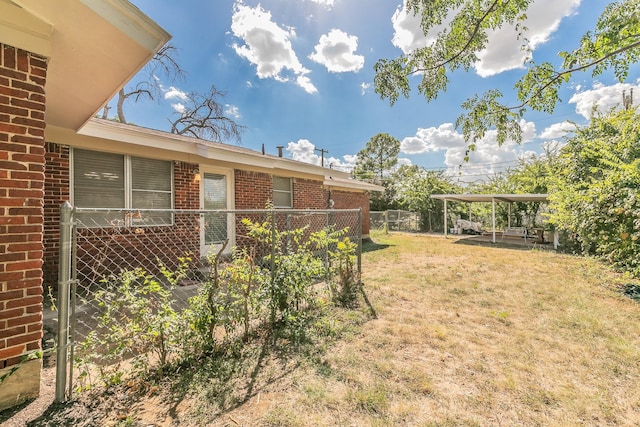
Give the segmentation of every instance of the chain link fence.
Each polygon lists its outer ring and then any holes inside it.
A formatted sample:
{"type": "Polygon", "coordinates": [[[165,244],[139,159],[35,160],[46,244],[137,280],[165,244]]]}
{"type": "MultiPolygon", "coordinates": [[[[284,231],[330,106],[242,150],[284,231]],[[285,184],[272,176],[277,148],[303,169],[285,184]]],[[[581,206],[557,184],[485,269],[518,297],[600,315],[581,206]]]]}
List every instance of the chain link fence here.
{"type": "MultiPolygon", "coordinates": [[[[361,210],[136,210],[79,209],[65,203],[61,212],[59,283],[57,328],[58,340],[56,398],[59,402],[72,394],[74,378],[73,365],[77,346],[91,333],[96,331],[104,309],[93,297],[110,281],[126,272],[141,270],[171,290],[172,303],[175,307],[186,306],[203,282],[210,279],[213,271],[224,268],[234,250],[250,248],[253,257],[267,270],[274,272],[273,255],[276,251],[287,252],[305,246],[315,233],[323,231],[342,231],[340,238],[348,237],[356,246],[355,270],[360,274],[362,246],[361,231],[361,210]],[[264,230],[273,234],[262,239],[252,238],[247,221],[256,224],[269,224],[264,230]],[[181,271],[175,283],[167,283],[167,272],[181,271]],[[286,233],[294,230],[301,230],[296,234],[286,233]]],[[[313,256],[322,261],[326,272],[331,268],[329,252],[335,249],[335,243],[313,250],[313,256]]]]}
{"type": "Polygon", "coordinates": [[[388,210],[386,211],[374,211],[370,212],[370,226],[372,230],[387,231],[407,231],[416,232],[421,230],[421,219],[420,214],[408,211],[398,210],[388,210]]]}

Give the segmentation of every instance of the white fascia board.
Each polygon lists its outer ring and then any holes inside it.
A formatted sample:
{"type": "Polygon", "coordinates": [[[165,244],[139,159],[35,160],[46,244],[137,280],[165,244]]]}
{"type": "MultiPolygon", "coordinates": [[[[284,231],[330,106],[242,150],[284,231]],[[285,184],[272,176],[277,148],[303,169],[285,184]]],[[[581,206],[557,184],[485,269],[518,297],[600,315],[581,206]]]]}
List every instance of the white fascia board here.
{"type": "Polygon", "coordinates": [[[326,186],[342,188],[356,190],[369,191],[384,192],[384,187],[377,185],[351,179],[342,177],[343,178],[333,175],[325,177],[323,184],[326,186]]]}
{"type": "Polygon", "coordinates": [[[165,150],[195,154],[205,159],[272,170],[279,169],[323,177],[326,170],[318,166],[272,156],[265,155],[245,148],[236,147],[220,143],[214,143],[146,128],[130,125],[126,125],[105,120],[92,118],[80,129],[79,134],[110,140],[140,145],[165,150]]]}
{"type": "Polygon", "coordinates": [[[81,0],[81,2],[137,43],[154,54],[170,39],[171,35],[155,22],[127,0],[81,0]]]}
{"type": "Polygon", "coordinates": [[[43,21],[21,7],[10,1],[4,0],[0,0],[0,42],[5,44],[50,58],[52,54],[52,44],[53,26],[49,23],[43,21]]]}
{"type": "Polygon", "coordinates": [[[383,191],[384,187],[351,179],[349,173],[333,170],[328,174],[327,169],[316,165],[308,164],[288,159],[267,155],[244,148],[232,146],[220,143],[214,143],[160,131],[93,118],[77,133],[105,140],[115,141],[184,154],[189,154],[199,157],[203,163],[208,160],[228,164],[240,168],[247,167],[251,169],[268,170],[275,174],[280,173],[286,174],[295,173],[323,181],[323,185],[362,191],[383,191]]]}

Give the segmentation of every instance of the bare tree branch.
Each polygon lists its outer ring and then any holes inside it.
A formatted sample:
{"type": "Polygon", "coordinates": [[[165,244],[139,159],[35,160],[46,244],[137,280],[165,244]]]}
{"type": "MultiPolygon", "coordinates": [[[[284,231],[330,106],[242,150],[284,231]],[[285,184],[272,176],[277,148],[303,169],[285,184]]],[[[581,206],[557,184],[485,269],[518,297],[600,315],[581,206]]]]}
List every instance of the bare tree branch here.
{"type": "Polygon", "coordinates": [[[241,141],[241,135],[245,127],[238,124],[232,119],[225,114],[223,103],[218,102],[218,98],[223,98],[225,94],[212,85],[208,93],[204,95],[196,93],[190,93],[188,96],[187,105],[182,112],[178,112],[179,117],[172,121],[170,119],[171,127],[171,133],[215,141],[224,142],[230,140],[241,141]]]}

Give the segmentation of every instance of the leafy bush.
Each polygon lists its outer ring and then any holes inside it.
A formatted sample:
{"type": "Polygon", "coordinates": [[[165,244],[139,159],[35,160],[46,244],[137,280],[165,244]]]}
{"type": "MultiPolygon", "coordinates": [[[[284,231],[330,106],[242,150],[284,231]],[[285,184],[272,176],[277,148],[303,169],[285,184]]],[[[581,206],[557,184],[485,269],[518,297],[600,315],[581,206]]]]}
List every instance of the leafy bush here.
{"type": "Polygon", "coordinates": [[[559,229],[571,236],[576,249],[585,254],[600,256],[621,270],[628,271],[640,277],[640,197],[638,193],[640,186],[640,117],[633,111],[623,111],[593,118],[589,126],[578,130],[575,136],[569,139],[561,154],[550,194],[550,219],[559,229]]]}
{"type": "Polygon", "coordinates": [[[315,296],[312,286],[315,281],[327,275],[327,271],[321,259],[315,256],[312,251],[326,249],[331,235],[325,230],[308,234],[308,227],[292,230],[281,231],[270,221],[259,223],[244,218],[243,223],[247,228],[249,236],[253,238],[257,244],[268,243],[274,250],[264,258],[271,269],[270,279],[265,286],[266,303],[269,309],[271,323],[284,322],[294,323],[304,308],[315,304],[315,296]]]}
{"type": "Polygon", "coordinates": [[[190,258],[181,258],[175,272],[160,264],[161,281],[142,269],[126,270],[102,280],[103,287],[92,298],[101,310],[97,327],[80,346],[81,377],[88,389],[91,385],[91,366],[97,366],[100,381],[107,387],[123,383],[126,373],[143,374],[153,368],[166,369],[173,363],[191,363],[200,358],[222,349],[221,345],[233,343],[240,336],[244,341],[249,338],[252,325],[283,326],[291,341],[298,342],[306,335],[310,309],[322,306],[316,287],[320,279],[328,279],[336,301],[345,306],[351,305],[357,298],[359,279],[354,265],[357,245],[346,238],[339,240],[348,229],[336,231],[329,228],[313,233],[306,227],[290,231],[280,231],[269,221],[257,224],[245,218],[244,223],[255,243],[253,247],[234,248],[229,259],[223,260],[224,243],[218,252],[206,255],[211,271],[202,281],[195,295],[189,298],[187,308],[177,309],[172,292],[189,273],[190,258]],[[273,249],[262,259],[255,255],[264,245],[273,249]],[[133,368],[122,369],[122,362],[129,358],[133,368]],[[329,279],[332,273],[338,277],[334,282],[329,279]]]}
{"type": "MultiPolygon", "coordinates": [[[[93,363],[99,367],[99,377],[105,386],[111,386],[120,383],[124,375],[120,368],[120,364],[123,359],[131,357],[134,369],[143,371],[148,369],[156,359],[159,367],[164,367],[168,362],[170,354],[175,350],[176,329],[179,322],[178,314],[172,306],[173,301],[171,289],[173,285],[165,286],[141,268],[122,271],[119,275],[111,276],[102,280],[103,288],[94,293],[93,300],[101,310],[98,325],[80,345],[81,364],[85,370],[81,374],[81,379],[89,376],[89,362],[93,363]]],[[[174,273],[164,270],[170,283],[179,277],[181,269],[174,273]]]]}
{"type": "Polygon", "coordinates": [[[335,250],[330,252],[331,256],[335,259],[336,264],[334,268],[336,274],[331,282],[331,288],[333,297],[336,302],[342,306],[346,307],[353,306],[357,301],[358,295],[361,290],[361,282],[357,271],[355,267],[357,243],[352,242],[346,236],[342,241],[338,242],[335,250]]]}

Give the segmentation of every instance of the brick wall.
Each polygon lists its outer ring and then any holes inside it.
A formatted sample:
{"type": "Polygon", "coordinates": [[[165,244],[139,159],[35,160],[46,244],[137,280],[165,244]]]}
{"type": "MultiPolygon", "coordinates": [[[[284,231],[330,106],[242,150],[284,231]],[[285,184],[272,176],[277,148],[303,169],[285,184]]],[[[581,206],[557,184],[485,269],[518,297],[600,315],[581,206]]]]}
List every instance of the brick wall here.
{"type": "Polygon", "coordinates": [[[69,201],[70,189],[69,146],[46,142],[45,163],[44,226],[44,257],[43,276],[45,289],[57,287],[58,273],[59,237],[60,207],[65,201],[69,201]]]}
{"type": "Polygon", "coordinates": [[[273,192],[272,179],[271,175],[264,173],[255,172],[240,170],[235,170],[235,209],[265,209],[267,203],[271,201],[273,192]]]}
{"type": "Polygon", "coordinates": [[[199,196],[200,192],[199,187],[199,183],[194,178],[195,173],[198,171],[198,165],[184,162],[175,162],[174,167],[174,189],[175,193],[174,206],[177,209],[199,209],[200,205],[199,196]]]}
{"type": "Polygon", "coordinates": [[[42,333],[42,288],[44,163],[45,95],[44,89],[47,67],[46,58],[0,43],[0,369],[20,363],[20,355],[40,348],[42,333]]]}
{"type": "Polygon", "coordinates": [[[328,191],[323,188],[322,182],[318,181],[295,178],[293,184],[293,204],[295,209],[329,209],[329,201],[328,191]]]}
{"type": "MultiPolygon", "coordinates": [[[[298,178],[293,178],[293,204],[295,209],[327,209],[329,198],[334,199],[334,209],[355,209],[362,208],[363,222],[362,227],[362,233],[367,236],[370,230],[369,219],[369,195],[366,193],[332,190],[330,194],[321,181],[309,180],[298,178]]],[[[264,209],[267,202],[272,201],[272,178],[271,174],[246,171],[235,170],[235,209],[264,209]]]]}

